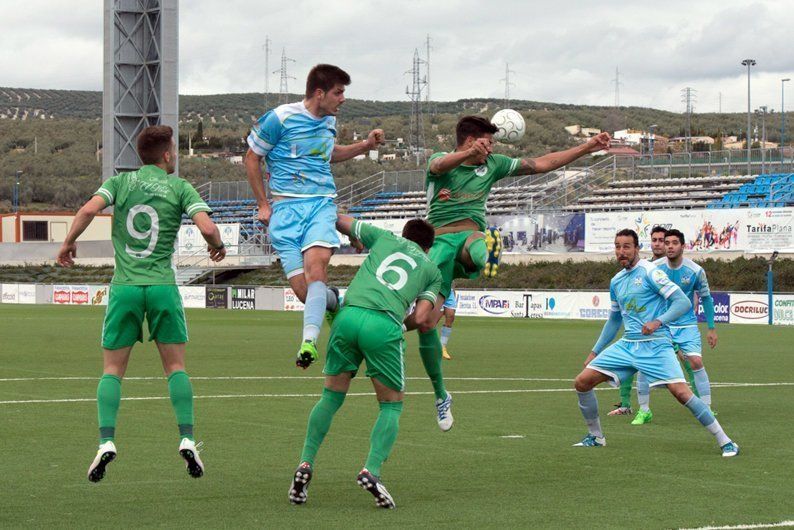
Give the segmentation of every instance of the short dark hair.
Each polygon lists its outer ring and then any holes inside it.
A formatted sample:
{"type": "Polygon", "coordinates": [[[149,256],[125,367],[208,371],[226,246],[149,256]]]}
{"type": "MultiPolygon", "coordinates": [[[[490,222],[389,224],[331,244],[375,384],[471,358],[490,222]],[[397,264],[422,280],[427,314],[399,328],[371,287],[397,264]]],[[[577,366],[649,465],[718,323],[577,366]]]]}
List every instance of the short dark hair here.
{"type": "Polygon", "coordinates": [[[429,250],[433,245],[435,237],[435,230],[427,221],[418,218],[409,220],[404,226],[402,233],[402,237],[418,244],[425,251],[429,250]]]}
{"type": "Polygon", "coordinates": [[[683,233],[679,230],[675,229],[671,229],[666,231],[666,233],[665,237],[674,237],[678,238],[681,245],[685,245],[685,237],[683,233]]]}
{"type": "Polygon", "coordinates": [[[668,234],[668,229],[665,228],[661,226],[658,225],[653,227],[650,233],[652,235],[655,233],[661,232],[665,234],[665,238],[668,234]]]}
{"type": "Polygon", "coordinates": [[[327,92],[334,88],[335,85],[340,84],[347,86],[351,83],[351,77],[343,70],[336,66],[328,64],[318,64],[311,69],[308,75],[306,85],[306,97],[310,99],[316,90],[320,89],[327,92]]]}
{"type": "Polygon", "coordinates": [[[173,131],[172,127],[165,125],[147,126],[139,135],[137,139],[137,148],[138,154],[142,162],[146,165],[155,164],[161,161],[164,153],[170,149],[173,136],[173,131]]]}
{"type": "Polygon", "coordinates": [[[617,232],[616,237],[632,237],[635,246],[639,246],[639,240],[637,232],[631,229],[623,229],[617,232]]]}
{"type": "Polygon", "coordinates": [[[456,128],[456,139],[458,147],[466,141],[467,137],[472,136],[476,138],[480,138],[486,134],[495,134],[499,129],[487,119],[479,116],[463,116],[458,122],[456,128]]]}

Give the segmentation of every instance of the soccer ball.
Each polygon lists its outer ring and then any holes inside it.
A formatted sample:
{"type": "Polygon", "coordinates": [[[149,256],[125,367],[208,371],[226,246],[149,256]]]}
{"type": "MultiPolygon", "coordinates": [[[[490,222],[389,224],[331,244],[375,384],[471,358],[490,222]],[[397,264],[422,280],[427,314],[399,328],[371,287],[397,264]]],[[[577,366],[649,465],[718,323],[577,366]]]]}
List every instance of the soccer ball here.
{"type": "Polygon", "coordinates": [[[493,136],[495,140],[506,143],[517,143],[523,136],[526,129],[524,118],[519,112],[511,109],[502,109],[495,114],[491,121],[499,130],[493,136]]]}

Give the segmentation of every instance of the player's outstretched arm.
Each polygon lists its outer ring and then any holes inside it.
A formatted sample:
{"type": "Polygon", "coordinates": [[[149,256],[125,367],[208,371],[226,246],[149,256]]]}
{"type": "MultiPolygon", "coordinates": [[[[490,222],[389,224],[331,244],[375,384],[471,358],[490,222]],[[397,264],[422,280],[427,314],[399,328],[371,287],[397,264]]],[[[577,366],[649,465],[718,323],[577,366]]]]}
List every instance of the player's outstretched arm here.
{"type": "Polygon", "coordinates": [[[226,255],[226,248],[221,238],[219,230],[207,213],[202,211],[195,214],[192,218],[203,237],[208,244],[208,248],[212,261],[218,262],[224,259],[226,255]]]}
{"type": "Polygon", "coordinates": [[[621,312],[612,310],[610,314],[595,345],[593,346],[592,351],[593,357],[599,354],[608,345],[614,340],[618,333],[623,320],[621,312]]]}
{"type": "Polygon", "coordinates": [[[562,167],[587,154],[610,148],[609,147],[611,138],[608,133],[604,132],[590,139],[585,143],[567,150],[551,153],[532,159],[522,159],[520,167],[513,175],[528,175],[538,173],[545,173],[562,167]]]}
{"type": "Polygon", "coordinates": [[[76,241],[90,224],[98,213],[107,206],[106,199],[99,195],[95,195],[81,207],[75,216],[71,228],[64,241],[58,253],[56,260],[59,265],[66,267],[73,266],[76,255],[76,241]]]}
{"type": "Polygon", "coordinates": [[[356,156],[366,153],[371,150],[376,149],[385,142],[385,136],[383,130],[379,129],[375,129],[369,133],[368,138],[361,142],[344,146],[339,145],[335,145],[333,151],[331,159],[331,163],[337,163],[352,159],[356,156]]]}
{"type": "Polygon", "coordinates": [[[667,310],[656,319],[643,325],[642,332],[645,336],[654,333],[660,327],[676,320],[683,316],[692,309],[692,304],[688,297],[684,294],[682,290],[676,286],[670,293],[668,300],[669,304],[667,310]]]}
{"type": "Polygon", "coordinates": [[[492,146],[488,139],[481,138],[474,141],[469,149],[452,152],[434,159],[429,163],[429,171],[431,175],[442,175],[465,163],[468,159],[473,157],[488,156],[492,151],[492,146]]]}
{"type": "Polygon", "coordinates": [[[436,323],[434,316],[434,304],[427,300],[422,299],[417,301],[414,311],[404,320],[404,327],[407,332],[418,328],[420,333],[426,333],[434,328],[436,323]]]}
{"type": "Polygon", "coordinates": [[[250,148],[249,148],[244,158],[245,167],[248,181],[258,205],[258,220],[267,226],[271,215],[271,208],[267,198],[262,171],[262,161],[263,157],[259,155],[250,148]]]}

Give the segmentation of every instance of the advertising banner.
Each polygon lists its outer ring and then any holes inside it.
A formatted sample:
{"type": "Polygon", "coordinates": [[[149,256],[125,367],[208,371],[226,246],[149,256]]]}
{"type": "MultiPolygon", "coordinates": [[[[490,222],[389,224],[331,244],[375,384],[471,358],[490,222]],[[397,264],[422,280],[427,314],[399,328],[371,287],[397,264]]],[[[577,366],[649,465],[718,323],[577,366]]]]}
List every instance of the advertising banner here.
{"type": "Polygon", "coordinates": [[[609,314],[611,310],[611,304],[609,292],[580,292],[574,293],[574,300],[575,308],[573,316],[570,318],[575,318],[589,320],[605,320],[609,318],[609,314]]]}
{"type": "Polygon", "coordinates": [[[206,287],[206,297],[205,306],[208,308],[227,309],[228,305],[228,289],[225,287],[206,287]]]}
{"type": "Polygon", "coordinates": [[[730,296],[730,323],[747,324],[768,324],[768,299],[767,295],[753,294],[738,294],[732,293],[730,296]]]}
{"type": "Polygon", "coordinates": [[[587,213],[585,217],[585,250],[589,252],[608,252],[613,250],[615,233],[621,229],[627,228],[635,230],[639,236],[641,247],[646,250],[650,248],[650,230],[657,225],[681,230],[686,238],[686,249],[692,251],[721,251],[726,250],[763,253],[778,250],[782,252],[794,252],[794,208],[780,208],[760,209],[749,209],[659,210],[655,211],[587,213]]]}
{"type": "Polygon", "coordinates": [[[90,301],[91,305],[108,305],[109,287],[107,286],[99,286],[95,285],[90,287],[89,292],[90,301]]]}
{"type": "Polygon", "coordinates": [[[188,308],[205,308],[205,286],[179,286],[178,289],[183,303],[183,307],[188,308]]]}
{"type": "Polygon", "coordinates": [[[794,325],[794,295],[774,295],[773,302],[773,324],[778,325],[794,325]]]}
{"type": "Polygon", "coordinates": [[[90,305],[90,288],[86,285],[55,285],[53,288],[53,304],[70,305],[90,305]]]}
{"type": "Polygon", "coordinates": [[[36,284],[18,284],[18,303],[23,304],[36,304],[36,284]]]}
{"type": "Polygon", "coordinates": [[[231,287],[231,308],[238,310],[254,310],[256,305],[255,300],[255,288],[245,288],[231,287]]]}
{"type": "MultiPolygon", "coordinates": [[[[181,225],[178,234],[177,253],[180,255],[194,255],[201,256],[208,255],[206,242],[198,229],[195,225],[181,225]]],[[[220,232],[222,241],[226,247],[227,255],[238,255],[240,228],[239,223],[220,223],[216,225],[220,232]]]]}
{"type": "Polygon", "coordinates": [[[303,311],[305,307],[298,297],[291,288],[284,288],[284,311],[303,311]]]}
{"type": "MultiPolygon", "coordinates": [[[[722,292],[713,292],[711,293],[715,309],[715,323],[730,323],[730,294],[722,292]]],[[[697,317],[699,322],[706,322],[705,316],[702,303],[698,300],[697,317]]]]}
{"type": "Polygon", "coordinates": [[[15,304],[19,303],[18,300],[18,284],[2,284],[2,289],[1,287],[0,293],[2,297],[2,303],[15,304]]]}

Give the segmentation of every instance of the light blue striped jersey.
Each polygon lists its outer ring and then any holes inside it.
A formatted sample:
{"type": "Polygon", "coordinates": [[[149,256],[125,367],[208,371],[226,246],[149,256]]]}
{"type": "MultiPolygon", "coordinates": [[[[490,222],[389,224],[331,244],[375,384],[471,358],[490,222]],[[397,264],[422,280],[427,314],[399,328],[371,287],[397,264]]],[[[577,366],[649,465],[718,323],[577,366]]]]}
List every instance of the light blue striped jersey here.
{"type": "Polygon", "coordinates": [[[633,340],[653,338],[663,338],[672,339],[669,330],[666,326],[662,326],[652,335],[648,336],[642,335],[642,328],[644,324],[657,318],[667,311],[667,300],[678,287],[672,282],[663,271],[645,259],[641,259],[633,268],[622,270],[611,279],[610,286],[611,309],[615,312],[620,311],[622,315],[625,330],[624,338],[633,340]]]}
{"type": "Polygon", "coordinates": [[[689,259],[684,258],[682,264],[677,268],[672,268],[668,259],[666,258],[656,262],[655,264],[666,273],[670,280],[680,287],[684,294],[689,298],[693,308],[677,320],[670,323],[670,326],[688,326],[697,324],[697,318],[695,312],[695,292],[702,298],[710,295],[710,291],[705,271],[696,263],[689,259]]]}
{"type": "Polygon", "coordinates": [[[334,116],[317,117],[310,113],[302,101],[280,106],[264,114],[253,127],[247,139],[248,144],[253,152],[265,158],[270,174],[269,184],[272,194],[290,197],[313,197],[317,196],[336,197],[336,189],[330,167],[330,162],[334,147],[336,135],[336,120],[334,116]]]}

